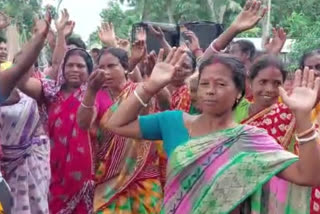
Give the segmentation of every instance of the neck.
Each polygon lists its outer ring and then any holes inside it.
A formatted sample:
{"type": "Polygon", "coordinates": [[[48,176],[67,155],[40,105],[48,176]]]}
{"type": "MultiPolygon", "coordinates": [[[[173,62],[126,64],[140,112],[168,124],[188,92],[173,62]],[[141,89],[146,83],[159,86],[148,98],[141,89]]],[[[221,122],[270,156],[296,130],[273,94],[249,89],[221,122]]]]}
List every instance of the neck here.
{"type": "Polygon", "coordinates": [[[202,124],[204,124],[212,131],[216,131],[225,129],[233,127],[235,124],[234,119],[233,121],[233,116],[232,112],[229,112],[229,111],[222,114],[216,115],[208,114],[204,113],[199,116],[199,120],[201,120],[202,124]]]}
{"type": "Polygon", "coordinates": [[[249,110],[249,114],[250,116],[255,114],[269,107],[268,105],[268,107],[260,105],[256,103],[252,103],[250,106],[249,110]]]}
{"type": "Polygon", "coordinates": [[[79,88],[79,87],[72,86],[68,84],[65,84],[63,87],[63,91],[67,93],[71,93],[75,91],[75,90],[79,88]]]}
{"type": "Polygon", "coordinates": [[[114,99],[118,97],[124,88],[127,82],[128,81],[125,81],[121,83],[116,85],[117,86],[111,87],[109,87],[110,92],[112,97],[112,99],[114,99]]]}

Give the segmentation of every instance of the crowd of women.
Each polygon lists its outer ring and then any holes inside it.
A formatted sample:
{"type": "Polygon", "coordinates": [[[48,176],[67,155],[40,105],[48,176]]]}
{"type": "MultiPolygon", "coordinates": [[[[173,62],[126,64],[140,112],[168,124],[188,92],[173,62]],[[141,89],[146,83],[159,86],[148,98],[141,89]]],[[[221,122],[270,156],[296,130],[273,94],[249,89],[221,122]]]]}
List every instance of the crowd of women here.
{"type": "MultiPolygon", "coordinates": [[[[178,48],[170,46],[160,28],[149,26],[145,29],[138,28],[132,46],[127,40],[117,38],[112,23],[103,23],[99,29],[99,37],[105,48],[88,53],[82,41],[69,38],[76,23],[70,20],[68,10],[63,10],[60,19],[55,23],[56,33],[50,29],[51,17],[49,13],[42,19],[35,19],[32,39],[14,56],[13,65],[2,69],[0,73],[0,146],[0,212],[19,214],[86,214],[90,213],[105,214],[207,213],[258,214],[311,214],[320,213],[320,155],[318,130],[320,119],[320,49],[302,54],[299,68],[294,75],[289,75],[279,55],[286,40],[286,34],[282,28],[273,30],[273,38],[265,44],[264,51],[258,52],[250,41],[242,40],[232,41],[238,34],[252,28],[259,22],[266,12],[259,0],[247,1],[244,8],[231,25],[205,50],[201,49],[196,34],[188,29],[182,30],[189,42],[178,48]],[[47,40],[53,53],[49,66],[42,70],[37,67],[37,59],[47,40]],[[147,52],[146,41],[146,30],[153,34],[163,48],[158,52],[147,52]]],[[[0,28],[6,28],[4,21],[7,17],[1,12],[0,28]]]]}

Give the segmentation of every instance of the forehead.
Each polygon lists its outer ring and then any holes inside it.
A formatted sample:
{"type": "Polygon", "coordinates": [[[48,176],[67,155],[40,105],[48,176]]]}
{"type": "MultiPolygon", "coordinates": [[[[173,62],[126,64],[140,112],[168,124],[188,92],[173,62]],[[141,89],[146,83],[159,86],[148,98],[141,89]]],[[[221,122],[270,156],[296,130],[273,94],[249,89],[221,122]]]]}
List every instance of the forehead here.
{"type": "Polygon", "coordinates": [[[99,64],[114,64],[119,63],[119,59],[110,53],[105,53],[107,54],[103,54],[100,59],[99,64]]]}
{"type": "Polygon", "coordinates": [[[86,63],[83,57],[78,55],[71,55],[68,59],[66,63],[69,64],[69,63],[80,64],[86,64],[86,63]]]}
{"type": "Polygon", "coordinates": [[[257,75],[254,79],[258,79],[275,80],[280,80],[278,79],[282,80],[283,76],[282,78],[282,74],[280,70],[280,69],[273,66],[269,66],[259,71],[257,75]]]}
{"type": "Polygon", "coordinates": [[[316,55],[311,56],[307,58],[306,58],[304,63],[306,66],[310,66],[310,65],[312,66],[318,64],[320,64],[320,54],[316,54],[316,55]]]}
{"type": "Polygon", "coordinates": [[[0,47],[2,48],[6,48],[7,46],[8,45],[4,42],[0,42],[0,47]]]}
{"type": "Polygon", "coordinates": [[[202,74],[200,80],[206,79],[210,79],[215,80],[220,79],[228,81],[232,81],[233,77],[231,69],[227,66],[223,64],[219,63],[215,63],[205,67],[202,71],[202,74]]]}

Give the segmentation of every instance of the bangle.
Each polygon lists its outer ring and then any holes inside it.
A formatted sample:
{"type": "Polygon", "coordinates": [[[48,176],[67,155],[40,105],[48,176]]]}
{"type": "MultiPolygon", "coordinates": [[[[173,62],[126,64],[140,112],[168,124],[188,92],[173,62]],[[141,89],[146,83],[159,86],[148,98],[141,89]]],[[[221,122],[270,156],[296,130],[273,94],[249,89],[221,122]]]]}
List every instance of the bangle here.
{"type": "Polygon", "coordinates": [[[302,138],[300,138],[296,135],[295,137],[297,142],[298,140],[299,145],[302,145],[306,143],[311,142],[311,141],[316,139],[319,135],[317,131],[315,131],[313,135],[310,137],[302,138]]]}
{"type": "Polygon", "coordinates": [[[210,49],[211,47],[212,51],[216,53],[220,51],[216,48],[215,43],[215,41],[214,41],[210,44],[210,49]]]}
{"type": "Polygon", "coordinates": [[[142,106],[146,107],[149,105],[143,102],[143,101],[136,91],[137,90],[134,90],[134,94],[135,96],[138,100],[142,106]]]}
{"type": "Polygon", "coordinates": [[[297,133],[296,136],[300,138],[310,134],[311,133],[315,130],[315,126],[313,123],[312,127],[300,133],[297,133]]]}
{"type": "Polygon", "coordinates": [[[90,106],[85,105],[82,101],[81,103],[81,106],[84,108],[89,109],[93,109],[94,107],[94,105],[90,106]]]}

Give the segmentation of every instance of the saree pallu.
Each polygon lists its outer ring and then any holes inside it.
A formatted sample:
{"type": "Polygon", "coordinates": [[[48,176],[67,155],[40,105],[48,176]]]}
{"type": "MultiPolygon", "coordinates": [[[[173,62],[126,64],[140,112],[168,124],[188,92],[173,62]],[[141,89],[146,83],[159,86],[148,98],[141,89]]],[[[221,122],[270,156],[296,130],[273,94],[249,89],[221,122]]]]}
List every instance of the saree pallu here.
{"type": "MultiPolygon", "coordinates": [[[[89,131],[81,129],[78,125],[76,120],[77,112],[86,90],[86,85],[82,86],[65,99],[61,91],[56,94],[55,87],[55,82],[50,80],[42,80],[43,88],[46,99],[49,112],[49,134],[51,142],[51,165],[52,177],[50,187],[50,199],[49,201],[50,213],[69,214],[71,213],[84,214],[92,213],[93,205],[93,193],[94,187],[92,154],[91,141],[89,131]]],[[[98,92],[95,105],[99,115],[103,111],[102,101],[109,98],[98,92]]]]}
{"type": "MultiPolygon", "coordinates": [[[[312,188],[311,198],[310,205],[310,214],[320,214],[320,187],[314,187],[316,188],[312,188]]],[[[311,117],[313,122],[315,123],[319,131],[320,119],[320,104],[319,104],[313,109],[311,117]]]]}
{"type": "Polygon", "coordinates": [[[51,177],[49,160],[50,150],[50,145],[49,138],[44,134],[44,130],[41,124],[40,119],[37,102],[23,94],[19,92],[20,101],[14,105],[0,107],[1,119],[0,130],[1,142],[3,149],[3,155],[1,161],[1,166],[4,172],[4,176],[10,187],[14,205],[11,213],[21,214],[49,213],[48,200],[50,177],[51,177]]]}
{"type": "Polygon", "coordinates": [[[183,86],[175,90],[172,94],[170,109],[173,110],[180,110],[189,113],[191,106],[191,97],[188,86],[186,85],[183,86]]]}
{"type": "Polygon", "coordinates": [[[221,131],[202,137],[193,138],[187,143],[176,148],[169,159],[167,183],[165,190],[165,198],[162,213],[169,214],[199,214],[211,213],[214,214],[238,213],[247,214],[300,214],[309,212],[310,188],[297,186],[275,176],[281,171],[285,169],[298,160],[298,157],[282,148],[279,144],[262,129],[246,125],[240,125],[234,128],[221,131]]]}
{"type": "Polygon", "coordinates": [[[295,128],[296,121],[294,116],[289,108],[285,105],[281,103],[277,103],[261,111],[247,119],[244,120],[240,123],[254,126],[265,129],[269,135],[273,137],[285,150],[293,152],[298,155],[298,144],[294,141],[293,136],[295,128]]]}
{"type": "MultiPolygon", "coordinates": [[[[104,135],[101,147],[97,155],[98,159],[96,174],[96,185],[94,199],[94,209],[95,213],[104,214],[111,214],[115,213],[120,214],[142,214],[146,213],[151,214],[155,214],[160,212],[163,195],[163,191],[161,183],[161,168],[161,159],[160,154],[161,142],[155,142],[139,141],[119,136],[105,130],[102,134],[104,135]]],[[[121,93],[113,106],[103,117],[101,121],[101,127],[106,130],[104,125],[122,101],[128,97],[135,89],[137,84],[129,82],[121,93]]],[[[152,100],[148,111],[143,113],[155,112],[155,102],[152,100]]]]}

